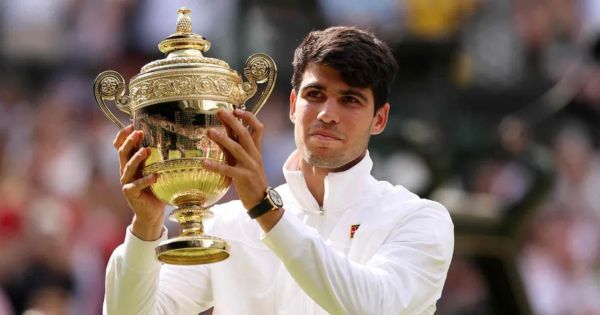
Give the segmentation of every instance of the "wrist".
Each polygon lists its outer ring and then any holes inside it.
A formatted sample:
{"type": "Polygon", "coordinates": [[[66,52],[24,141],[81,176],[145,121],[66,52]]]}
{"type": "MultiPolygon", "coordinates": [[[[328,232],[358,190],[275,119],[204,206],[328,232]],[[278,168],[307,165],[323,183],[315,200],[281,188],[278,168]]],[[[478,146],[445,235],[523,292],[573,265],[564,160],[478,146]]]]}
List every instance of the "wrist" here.
{"type": "Polygon", "coordinates": [[[163,230],[163,223],[161,220],[153,221],[143,220],[134,215],[131,227],[132,234],[141,240],[146,241],[154,241],[160,238],[162,234],[163,230]]]}
{"type": "Polygon", "coordinates": [[[248,194],[244,200],[240,195],[240,199],[246,211],[250,211],[252,209],[257,205],[262,202],[265,197],[265,193],[268,188],[270,188],[271,187],[267,184],[268,185],[256,185],[256,189],[253,192],[251,196],[249,195],[248,194]],[[263,187],[262,189],[258,187],[263,187]]]}
{"type": "Polygon", "coordinates": [[[281,197],[276,190],[270,187],[266,187],[263,197],[258,203],[247,211],[251,219],[256,219],[264,215],[273,210],[279,209],[283,207],[283,201],[281,197]]]}
{"type": "Polygon", "coordinates": [[[282,208],[278,208],[263,215],[257,218],[256,221],[257,221],[264,232],[267,233],[279,222],[283,215],[285,210],[282,208]]]}

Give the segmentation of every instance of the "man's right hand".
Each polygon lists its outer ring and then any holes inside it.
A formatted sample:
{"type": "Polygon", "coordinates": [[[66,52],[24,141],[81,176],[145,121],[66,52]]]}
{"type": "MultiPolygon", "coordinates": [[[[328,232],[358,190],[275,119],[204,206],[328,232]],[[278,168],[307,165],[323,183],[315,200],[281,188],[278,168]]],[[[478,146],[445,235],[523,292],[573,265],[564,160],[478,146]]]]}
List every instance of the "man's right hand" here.
{"type": "Polygon", "coordinates": [[[165,204],[154,196],[149,188],[156,180],[158,174],[150,174],[146,176],[142,176],[141,169],[145,160],[150,156],[150,148],[144,148],[140,146],[143,138],[143,132],[135,129],[130,125],[119,131],[113,143],[114,146],[118,151],[120,167],[120,180],[122,187],[122,191],[129,205],[135,213],[132,225],[132,233],[137,237],[145,241],[154,241],[161,237],[164,217],[165,204]]]}

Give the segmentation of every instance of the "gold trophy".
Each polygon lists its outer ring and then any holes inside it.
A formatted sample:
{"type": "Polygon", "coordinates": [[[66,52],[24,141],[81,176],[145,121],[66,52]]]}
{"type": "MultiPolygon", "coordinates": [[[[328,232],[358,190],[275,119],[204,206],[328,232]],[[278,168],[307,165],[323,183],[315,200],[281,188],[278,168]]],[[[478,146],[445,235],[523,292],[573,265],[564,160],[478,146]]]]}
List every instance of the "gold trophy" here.
{"type": "Polygon", "coordinates": [[[166,53],[166,58],[148,63],[130,80],[128,96],[123,77],[115,71],[103,71],[94,81],[94,90],[96,101],[104,114],[120,128],[125,127],[108,108],[105,101],[114,101],[117,108],[131,116],[135,129],[144,131],[143,146],[151,148],[151,154],[144,164],[142,172],[144,176],[153,173],[157,174],[157,181],[151,187],[152,192],[161,200],[175,207],[168,219],[178,222],[181,228],[180,235],[162,242],[156,249],[157,258],[164,263],[183,265],[203,264],[221,261],[229,256],[227,243],[223,239],[203,234],[203,220],[214,216],[208,207],[218,201],[228,190],[232,179],[202,168],[202,160],[207,159],[227,164],[225,154],[217,144],[208,138],[207,132],[211,127],[225,132],[225,128],[216,117],[216,110],[246,109],[245,102],[257,93],[257,84],[266,83],[254,106],[248,109],[255,114],[259,111],[273,90],[276,77],[276,67],[272,59],[263,53],[250,56],[243,67],[246,81],[224,61],[203,56],[211,44],[203,37],[193,32],[188,8],[180,8],[178,12],[176,32],[162,41],[158,46],[161,52],[166,53]]]}

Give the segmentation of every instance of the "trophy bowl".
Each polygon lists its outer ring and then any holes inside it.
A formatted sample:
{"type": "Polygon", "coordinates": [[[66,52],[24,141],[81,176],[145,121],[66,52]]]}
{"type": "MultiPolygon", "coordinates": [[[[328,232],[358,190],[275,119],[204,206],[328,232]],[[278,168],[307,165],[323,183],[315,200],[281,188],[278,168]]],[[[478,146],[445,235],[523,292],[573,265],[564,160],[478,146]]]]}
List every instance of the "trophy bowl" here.
{"type": "Polygon", "coordinates": [[[218,173],[206,170],[201,162],[208,159],[221,163],[227,163],[225,154],[220,146],[207,137],[207,131],[212,128],[225,132],[225,128],[216,116],[218,110],[246,109],[245,102],[256,94],[258,84],[266,84],[254,105],[248,110],[256,114],[262,107],[273,90],[276,77],[276,67],[272,59],[264,54],[256,54],[248,58],[244,67],[245,80],[223,60],[202,56],[210,47],[210,43],[203,37],[192,32],[189,8],[180,8],[178,12],[176,32],[158,44],[160,51],[166,54],[166,58],[147,63],[129,83],[129,91],[127,95],[125,81],[118,72],[110,70],[100,73],[94,83],[94,92],[97,103],[104,114],[120,128],[125,127],[107,106],[106,101],[113,101],[116,107],[129,115],[136,130],[143,130],[142,146],[151,148],[151,153],[143,165],[142,175],[157,174],[157,180],[150,188],[157,198],[174,207],[168,219],[178,222],[181,228],[180,234],[159,244],[156,250],[156,258],[167,264],[187,265],[211,263],[226,259],[229,255],[228,246],[224,239],[204,234],[202,221],[214,215],[208,208],[222,198],[230,186],[231,179],[218,173]]]}

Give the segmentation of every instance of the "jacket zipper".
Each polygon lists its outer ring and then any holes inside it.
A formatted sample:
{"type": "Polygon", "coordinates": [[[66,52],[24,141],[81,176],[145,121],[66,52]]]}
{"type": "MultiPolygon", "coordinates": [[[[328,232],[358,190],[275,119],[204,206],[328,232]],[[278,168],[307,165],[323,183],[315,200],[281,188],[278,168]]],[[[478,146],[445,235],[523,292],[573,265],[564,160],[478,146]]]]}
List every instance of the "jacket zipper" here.
{"type": "Polygon", "coordinates": [[[318,216],[314,219],[316,219],[316,225],[315,227],[322,236],[322,227],[324,219],[325,212],[321,206],[319,206],[318,212],[318,216]]]}

